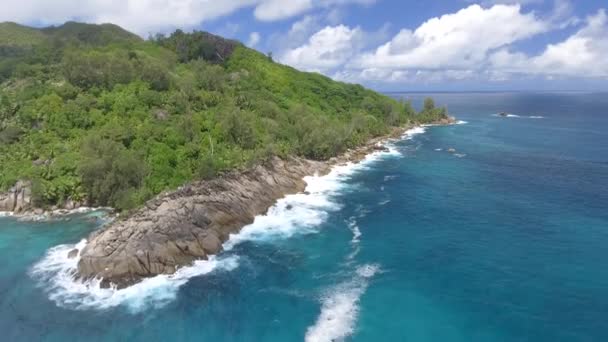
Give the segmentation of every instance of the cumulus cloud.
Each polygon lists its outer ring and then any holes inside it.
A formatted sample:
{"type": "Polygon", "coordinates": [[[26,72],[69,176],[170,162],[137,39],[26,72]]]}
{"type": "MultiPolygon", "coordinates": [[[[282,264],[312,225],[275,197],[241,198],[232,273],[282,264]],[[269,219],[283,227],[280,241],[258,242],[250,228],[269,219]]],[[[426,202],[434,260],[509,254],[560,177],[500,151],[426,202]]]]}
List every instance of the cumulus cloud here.
{"type": "Polygon", "coordinates": [[[143,36],[159,32],[165,32],[179,27],[186,29],[194,27],[205,21],[227,15],[243,7],[256,5],[259,0],[229,0],[225,1],[205,0],[92,0],[88,1],[74,0],[59,0],[55,1],[39,0],[22,0],[3,7],[0,13],[0,21],[14,21],[22,23],[60,24],[69,20],[75,20],[96,23],[114,23],[143,36]]]}
{"type": "Polygon", "coordinates": [[[506,48],[496,52],[490,58],[492,68],[512,73],[539,74],[553,76],[598,77],[608,77],[608,16],[603,8],[595,14],[587,18],[584,26],[574,34],[565,40],[555,44],[549,44],[543,52],[536,56],[529,56],[520,52],[511,52],[506,48]]]}
{"type": "Polygon", "coordinates": [[[307,43],[297,48],[286,51],[280,58],[281,62],[285,63],[304,70],[322,72],[339,66],[343,64],[352,57],[357,50],[357,45],[359,45],[363,38],[363,31],[359,28],[350,28],[343,25],[332,27],[326,27],[311,36],[307,43]]]}
{"type": "Polygon", "coordinates": [[[249,38],[247,44],[248,46],[253,48],[254,47],[258,45],[261,39],[261,35],[257,32],[252,32],[251,34],[250,32],[249,38]]]}
{"type": "MultiPolygon", "coordinates": [[[[280,54],[279,59],[282,62],[307,71],[328,72],[332,69],[345,64],[351,60],[368,47],[386,39],[388,26],[381,27],[378,31],[372,32],[363,31],[359,26],[353,28],[343,25],[336,26],[327,26],[312,35],[308,40],[298,47],[287,49],[280,54]]],[[[308,31],[310,27],[316,24],[317,20],[313,18],[305,18],[303,21],[297,22],[293,25],[288,36],[299,37],[304,32],[308,31]]]]}
{"type": "Polygon", "coordinates": [[[291,17],[311,9],[313,5],[312,0],[292,0],[288,1],[280,0],[267,0],[258,5],[255,10],[254,13],[257,19],[264,21],[273,21],[291,17]]]}
{"type": "Polygon", "coordinates": [[[460,81],[464,80],[501,82],[513,79],[569,77],[586,78],[608,78],[608,16],[603,9],[583,21],[571,16],[571,8],[566,1],[557,0],[553,11],[541,17],[534,12],[524,12],[520,4],[499,4],[486,7],[471,5],[457,12],[430,19],[414,29],[404,28],[387,41],[369,50],[369,44],[362,44],[367,33],[358,27],[353,28],[343,25],[326,27],[311,35],[309,40],[297,47],[289,50],[281,61],[303,69],[320,71],[340,80],[352,82],[375,82],[388,83],[460,81]],[[545,33],[563,29],[575,25],[579,28],[567,38],[546,46],[538,55],[529,55],[518,50],[518,43],[545,33]]]}
{"type": "Polygon", "coordinates": [[[531,13],[523,14],[519,5],[498,5],[485,9],[478,5],[472,5],[453,14],[448,14],[438,18],[430,19],[414,31],[403,29],[391,41],[381,46],[373,53],[366,54],[355,61],[355,65],[366,68],[376,67],[393,68],[422,68],[426,69],[445,68],[469,68],[475,66],[484,61],[490,51],[548,30],[548,25],[538,19],[531,13]]]}
{"type": "Polygon", "coordinates": [[[281,20],[302,14],[314,8],[326,8],[349,4],[358,4],[365,5],[372,4],[376,0],[220,0],[87,0],[20,0],[3,7],[0,13],[0,21],[15,21],[21,23],[39,23],[44,25],[59,24],[69,20],[76,20],[97,23],[111,22],[144,36],[153,33],[170,31],[176,28],[188,29],[198,26],[203,22],[225,16],[243,8],[254,8],[254,14],[257,20],[270,21],[281,20]]]}

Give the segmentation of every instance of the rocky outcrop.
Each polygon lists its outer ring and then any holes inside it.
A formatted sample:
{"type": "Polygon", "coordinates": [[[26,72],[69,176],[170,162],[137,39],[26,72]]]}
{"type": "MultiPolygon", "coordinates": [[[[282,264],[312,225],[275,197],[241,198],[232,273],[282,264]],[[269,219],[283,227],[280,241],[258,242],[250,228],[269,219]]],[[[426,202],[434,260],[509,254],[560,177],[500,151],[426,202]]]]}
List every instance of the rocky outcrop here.
{"type": "MultiPolygon", "coordinates": [[[[284,160],[276,158],[263,165],[244,172],[234,172],[215,179],[186,185],[173,192],[162,194],[147,202],[145,206],[124,219],[116,221],[111,225],[90,235],[86,247],[80,251],[80,259],[78,263],[78,276],[85,279],[102,277],[102,286],[115,285],[120,288],[131,285],[145,278],[161,274],[172,274],[181,266],[190,264],[196,260],[203,260],[222,251],[222,243],[226,241],[231,233],[236,233],[244,226],[253,222],[256,215],[263,214],[279,199],[288,194],[300,192],[305,189],[304,176],[316,174],[325,174],[334,165],[349,161],[358,162],[371,152],[387,150],[381,142],[390,137],[399,137],[406,128],[396,129],[388,136],[371,140],[364,146],[347,152],[326,162],[319,162],[296,158],[284,160]]],[[[450,124],[454,122],[454,118],[447,118],[438,124],[450,124]]],[[[77,256],[79,251],[72,251],[72,258],[77,256]]]]}
{"type": "Polygon", "coordinates": [[[32,184],[28,181],[18,181],[14,186],[4,193],[0,193],[0,212],[8,212],[25,220],[34,220],[43,217],[51,218],[57,216],[68,215],[77,209],[82,208],[84,204],[81,202],[68,199],[57,205],[47,208],[36,207],[32,197],[32,184]]]}
{"type": "Polygon", "coordinates": [[[32,208],[31,183],[26,181],[18,181],[17,184],[4,193],[0,193],[0,211],[13,212],[18,214],[29,210],[32,208]]]}
{"type": "Polygon", "coordinates": [[[264,166],[258,166],[245,172],[228,174],[219,178],[184,186],[176,191],[158,196],[133,215],[91,235],[88,244],[81,252],[78,267],[79,276],[84,278],[101,277],[106,287],[111,283],[121,287],[128,286],[144,278],[162,274],[172,274],[179,267],[220,252],[223,242],[227,240],[230,234],[253,222],[255,216],[264,213],[280,198],[288,194],[303,191],[305,187],[304,176],[326,172],[329,168],[327,163],[296,159],[283,160],[275,158],[264,166]]]}

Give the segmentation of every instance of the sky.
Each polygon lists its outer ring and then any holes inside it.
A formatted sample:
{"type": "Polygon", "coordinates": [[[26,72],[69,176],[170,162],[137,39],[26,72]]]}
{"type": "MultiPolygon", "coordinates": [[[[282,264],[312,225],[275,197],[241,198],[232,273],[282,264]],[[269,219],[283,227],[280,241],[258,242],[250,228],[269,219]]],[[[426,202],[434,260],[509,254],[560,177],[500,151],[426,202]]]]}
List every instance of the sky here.
{"type": "Polygon", "coordinates": [[[559,90],[608,91],[608,0],[321,0],[5,0],[0,0],[0,21],[11,21],[34,26],[57,25],[69,20],[96,23],[115,23],[146,38],[156,33],[169,33],[178,28],[186,31],[203,30],[239,40],[249,46],[265,53],[272,52],[275,60],[302,70],[322,73],[336,80],[362,84],[381,91],[473,91],[531,90],[552,91],[559,90]]]}

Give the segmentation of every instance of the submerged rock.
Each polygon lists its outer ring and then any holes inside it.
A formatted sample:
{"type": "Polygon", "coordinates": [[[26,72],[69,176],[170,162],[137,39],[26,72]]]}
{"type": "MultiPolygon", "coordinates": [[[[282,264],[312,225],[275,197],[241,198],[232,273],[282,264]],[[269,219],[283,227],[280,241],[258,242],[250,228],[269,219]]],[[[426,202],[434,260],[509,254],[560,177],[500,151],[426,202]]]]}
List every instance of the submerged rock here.
{"type": "Polygon", "coordinates": [[[222,250],[222,243],[227,240],[230,234],[253,222],[255,216],[264,213],[280,198],[287,194],[303,191],[305,187],[304,176],[327,171],[329,167],[327,163],[296,159],[283,160],[276,158],[264,166],[259,166],[243,173],[232,173],[222,177],[185,186],[176,191],[158,196],[133,215],[91,235],[78,263],[78,275],[83,278],[102,277],[104,286],[115,285],[119,287],[126,287],[144,278],[162,274],[173,274],[177,268],[218,253],[222,250]]]}
{"type": "Polygon", "coordinates": [[[379,144],[375,145],[374,145],[373,149],[376,151],[385,152],[389,152],[390,150],[389,148],[383,145],[379,144]]]}
{"type": "Polygon", "coordinates": [[[79,250],[75,248],[68,252],[68,257],[69,259],[73,259],[77,257],[79,252],[79,250]]]}

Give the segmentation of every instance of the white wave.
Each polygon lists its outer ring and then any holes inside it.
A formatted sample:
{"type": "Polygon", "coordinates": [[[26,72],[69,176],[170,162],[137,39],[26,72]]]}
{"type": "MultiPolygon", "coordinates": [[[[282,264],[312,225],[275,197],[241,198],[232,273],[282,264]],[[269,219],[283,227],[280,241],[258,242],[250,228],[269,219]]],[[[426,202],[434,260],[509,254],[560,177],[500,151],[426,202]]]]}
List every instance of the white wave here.
{"type": "Polygon", "coordinates": [[[458,125],[462,125],[467,124],[469,123],[467,121],[459,120],[454,124],[458,125]]]}
{"type": "MultiPolygon", "coordinates": [[[[100,288],[101,279],[83,281],[75,277],[79,256],[70,260],[67,256],[70,250],[77,248],[81,251],[87,245],[85,240],[76,245],[62,245],[50,249],[44,258],[32,268],[31,275],[48,293],[50,298],[59,306],[76,309],[104,309],[124,305],[135,313],[149,308],[161,307],[175,299],[179,288],[191,278],[207,274],[216,270],[234,270],[238,265],[238,256],[213,256],[205,261],[196,261],[193,265],[182,267],[174,275],[160,275],[146,279],[130,287],[124,289],[108,288],[104,289],[100,288]]],[[[367,156],[359,163],[348,163],[336,166],[326,176],[313,176],[304,178],[307,184],[306,192],[287,196],[279,200],[269,210],[267,214],[257,216],[252,224],[245,226],[239,233],[231,235],[229,240],[224,245],[224,250],[230,250],[236,245],[244,241],[271,241],[290,237],[296,234],[314,233],[331,212],[340,209],[341,205],[332,198],[349,186],[344,182],[358,171],[367,169],[372,163],[386,157],[401,155],[394,146],[390,144],[388,152],[377,151],[367,156]]]]}
{"type": "Polygon", "coordinates": [[[492,114],[492,116],[499,117],[518,118],[520,118],[520,116],[518,115],[512,114],[508,114],[508,112],[505,116],[505,114],[492,114]]]}
{"type": "Polygon", "coordinates": [[[180,268],[172,275],[160,275],[152,278],[148,278],[130,287],[122,289],[100,287],[101,279],[94,279],[83,281],[76,278],[77,265],[80,259],[80,255],[73,259],[68,258],[68,252],[75,248],[81,251],[86,245],[86,240],[82,240],[76,245],[61,245],[50,249],[42,260],[33,266],[30,272],[33,278],[39,280],[39,285],[49,294],[49,298],[61,307],[79,310],[95,309],[101,310],[124,305],[132,312],[140,312],[149,308],[159,308],[174,300],[180,287],[193,277],[221,270],[230,271],[238,267],[238,257],[232,256],[224,258],[212,256],[207,260],[196,261],[192,266],[180,268]]]}
{"type": "Polygon", "coordinates": [[[522,116],[514,114],[501,115],[499,114],[494,114],[491,116],[500,117],[515,118],[534,119],[543,119],[546,117],[537,115],[526,116],[522,116]]]}
{"type": "Polygon", "coordinates": [[[425,133],[426,131],[426,127],[430,127],[430,125],[422,125],[424,126],[419,126],[406,130],[402,136],[403,139],[409,140],[413,139],[414,136],[425,133]]]}
{"type": "Polygon", "coordinates": [[[381,201],[378,204],[381,206],[383,206],[391,202],[391,200],[389,199],[381,201]]]}
{"type": "Polygon", "coordinates": [[[12,212],[4,211],[0,211],[0,217],[11,217],[15,214],[12,212]]]}
{"type": "Polygon", "coordinates": [[[391,180],[397,179],[400,176],[396,175],[386,175],[388,176],[384,176],[384,180],[385,182],[391,180]]]}
{"type": "Polygon", "coordinates": [[[367,169],[374,162],[385,157],[400,155],[396,148],[389,146],[389,151],[385,152],[381,151],[375,152],[367,156],[360,163],[348,163],[336,166],[326,175],[304,177],[307,186],[304,193],[289,195],[277,201],[275,205],[271,207],[266,215],[256,216],[253,223],[242,228],[239,233],[231,234],[230,238],[224,245],[224,250],[230,250],[238,244],[244,241],[271,241],[278,238],[288,238],[298,234],[305,234],[316,233],[319,227],[328,217],[329,213],[340,209],[341,205],[334,200],[334,196],[345,190],[348,186],[346,180],[350,179],[356,172],[367,169]]]}
{"type": "Polygon", "coordinates": [[[440,152],[444,150],[441,148],[436,148],[435,151],[440,152]]]}
{"type": "Polygon", "coordinates": [[[371,264],[367,264],[357,268],[352,279],[333,288],[324,296],[321,299],[322,305],[321,312],[314,325],[310,326],[307,330],[305,341],[308,342],[342,341],[354,332],[354,328],[359,312],[359,302],[361,297],[365,292],[369,285],[369,281],[380,269],[379,265],[371,264]]]}

